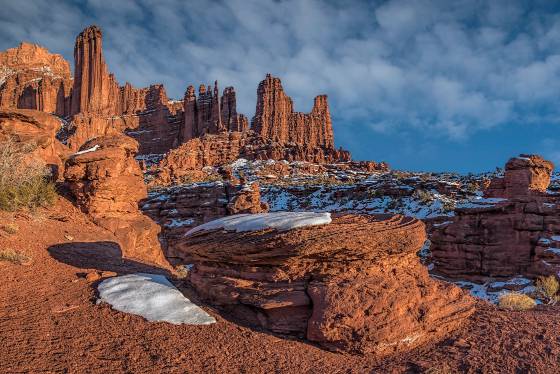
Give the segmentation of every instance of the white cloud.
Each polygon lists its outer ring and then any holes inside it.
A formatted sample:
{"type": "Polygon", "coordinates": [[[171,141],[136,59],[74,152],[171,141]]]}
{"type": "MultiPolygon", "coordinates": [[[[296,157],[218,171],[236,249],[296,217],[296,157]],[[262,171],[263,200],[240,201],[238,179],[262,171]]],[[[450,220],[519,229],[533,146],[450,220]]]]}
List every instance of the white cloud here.
{"type": "Polygon", "coordinates": [[[329,94],[336,132],[352,131],[353,126],[361,125],[377,132],[389,133],[405,129],[456,140],[466,139],[478,131],[514,122],[528,122],[560,117],[560,108],[557,104],[560,81],[560,16],[519,1],[422,0],[348,1],[342,5],[327,0],[269,0],[193,1],[167,0],[106,1],[90,0],[80,7],[71,1],[45,2],[36,0],[20,1],[4,1],[0,24],[0,49],[14,46],[22,39],[36,41],[72,60],[74,36],[85,26],[94,22],[103,28],[106,57],[110,68],[122,84],[128,80],[139,87],[163,81],[170,97],[182,97],[187,85],[210,84],[217,78],[221,87],[232,84],[237,91],[240,110],[250,117],[254,114],[257,84],[268,71],[282,78],[287,93],[292,96],[297,110],[307,111],[311,109],[313,97],[321,93],[329,94]]]}

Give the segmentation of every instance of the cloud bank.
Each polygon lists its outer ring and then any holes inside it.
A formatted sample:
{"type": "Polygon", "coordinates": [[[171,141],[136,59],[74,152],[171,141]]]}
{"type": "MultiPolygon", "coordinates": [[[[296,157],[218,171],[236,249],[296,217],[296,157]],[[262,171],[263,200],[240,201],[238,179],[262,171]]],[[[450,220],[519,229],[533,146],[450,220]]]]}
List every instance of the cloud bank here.
{"type": "MultiPolygon", "coordinates": [[[[482,134],[492,134],[492,129],[517,124],[560,124],[560,13],[549,2],[448,0],[333,1],[305,0],[245,0],[211,1],[194,0],[74,1],[4,0],[0,23],[0,49],[12,47],[22,40],[37,42],[72,60],[74,36],[85,26],[95,22],[103,29],[105,54],[110,68],[121,82],[128,81],[139,87],[158,82],[164,83],[170,97],[181,98],[188,84],[212,83],[216,78],[222,87],[233,85],[237,90],[239,109],[250,117],[254,114],[257,84],[267,72],[280,77],[288,94],[294,98],[296,110],[310,111],[314,95],[325,93],[329,95],[337,138],[360,155],[368,157],[363,136],[402,138],[401,146],[411,152],[433,142],[469,142],[482,134]]],[[[437,147],[428,152],[438,152],[437,147]]]]}

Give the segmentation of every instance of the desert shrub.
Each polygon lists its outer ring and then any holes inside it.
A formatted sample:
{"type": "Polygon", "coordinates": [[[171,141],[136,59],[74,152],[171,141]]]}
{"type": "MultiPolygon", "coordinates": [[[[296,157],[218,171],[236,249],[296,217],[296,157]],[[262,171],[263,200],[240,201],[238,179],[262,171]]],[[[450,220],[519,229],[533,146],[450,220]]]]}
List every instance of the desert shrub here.
{"type": "Polygon", "coordinates": [[[20,252],[12,250],[13,249],[7,249],[3,250],[0,250],[0,261],[4,261],[9,262],[16,264],[23,264],[30,261],[30,257],[20,252]]]}
{"type": "Polygon", "coordinates": [[[446,212],[454,211],[456,207],[456,202],[453,200],[444,200],[443,203],[442,209],[445,213],[446,212]]]}
{"type": "Polygon", "coordinates": [[[183,265],[179,265],[175,267],[176,274],[176,278],[179,279],[185,279],[187,278],[189,274],[189,270],[187,266],[183,265]]]}
{"type": "Polygon", "coordinates": [[[431,193],[425,190],[421,189],[415,189],[415,190],[412,196],[424,204],[427,204],[432,202],[434,198],[431,193]]]}
{"type": "Polygon", "coordinates": [[[517,311],[521,311],[528,310],[534,308],[536,304],[535,300],[528,296],[524,294],[513,292],[502,295],[499,298],[499,302],[498,304],[500,308],[517,311]]]}
{"type": "Polygon", "coordinates": [[[557,279],[555,275],[551,275],[547,277],[538,277],[535,283],[536,292],[538,297],[545,299],[549,304],[555,304],[558,300],[558,292],[560,289],[560,284],[557,279]]]}
{"type": "Polygon", "coordinates": [[[44,206],[52,204],[56,197],[56,193],[54,184],[51,180],[51,174],[49,169],[39,160],[28,160],[28,155],[34,148],[34,144],[20,144],[10,139],[0,142],[0,209],[12,211],[22,208],[28,208],[32,209],[40,206],[44,206]]]}
{"type": "Polygon", "coordinates": [[[18,232],[19,228],[20,227],[16,224],[10,223],[6,224],[4,224],[0,225],[0,229],[9,234],[14,234],[18,232]]]}

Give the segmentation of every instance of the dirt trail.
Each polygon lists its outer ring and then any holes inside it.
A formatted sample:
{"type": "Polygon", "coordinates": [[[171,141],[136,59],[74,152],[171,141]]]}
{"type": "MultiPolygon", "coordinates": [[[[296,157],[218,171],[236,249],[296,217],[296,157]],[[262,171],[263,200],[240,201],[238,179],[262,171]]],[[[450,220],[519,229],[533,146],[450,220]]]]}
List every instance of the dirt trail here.
{"type": "MultiPolygon", "coordinates": [[[[468,324],[449,339],[434,346],[426,346],[406,354],[379,360],[369,357],[330,353],[306,343],[239,326],[221,317],[215,310],[202,306],[219,321],[211,326],[177,326],[164,323],[148,323],[143,318],[114,311],[106,305],[96,305],[95,284],[88,283],[83,275],[93,269],[114,271],[120,274],[139,271],[159,272],[163,270],[134,262],[120,260],[120,251],[112,234],[96,226],[67,202],[62,199],[55,207],[32,216],[0,213],[0,222],[14,222],[20,227],[17,234],[0,233],[0,248],[22,249],[34,259],[29,266],[0,263],[0,373],[43,372],[90,373],[124,372],[143,373],[163,372],[168,373],[237,373],[382,373],[422,372],[547,373],[560,372],[560,308],[514,313],[500,311],[483,303],[468,324]]],[[[189,297],[197,298],[184,288],[189,297]]]]}

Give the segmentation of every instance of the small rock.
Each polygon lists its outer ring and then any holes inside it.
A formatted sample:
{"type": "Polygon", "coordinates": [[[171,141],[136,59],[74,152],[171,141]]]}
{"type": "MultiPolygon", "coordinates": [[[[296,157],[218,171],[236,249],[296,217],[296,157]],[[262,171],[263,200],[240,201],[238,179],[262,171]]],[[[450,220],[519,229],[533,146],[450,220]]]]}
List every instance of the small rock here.
{"type": "Polygon", "coordinates": [[[90,283],[94,282],[102,278],[102,275],[100,274],[96,271],[92,272],[91,272],[86,275],[86,281],[90,283]]]}

